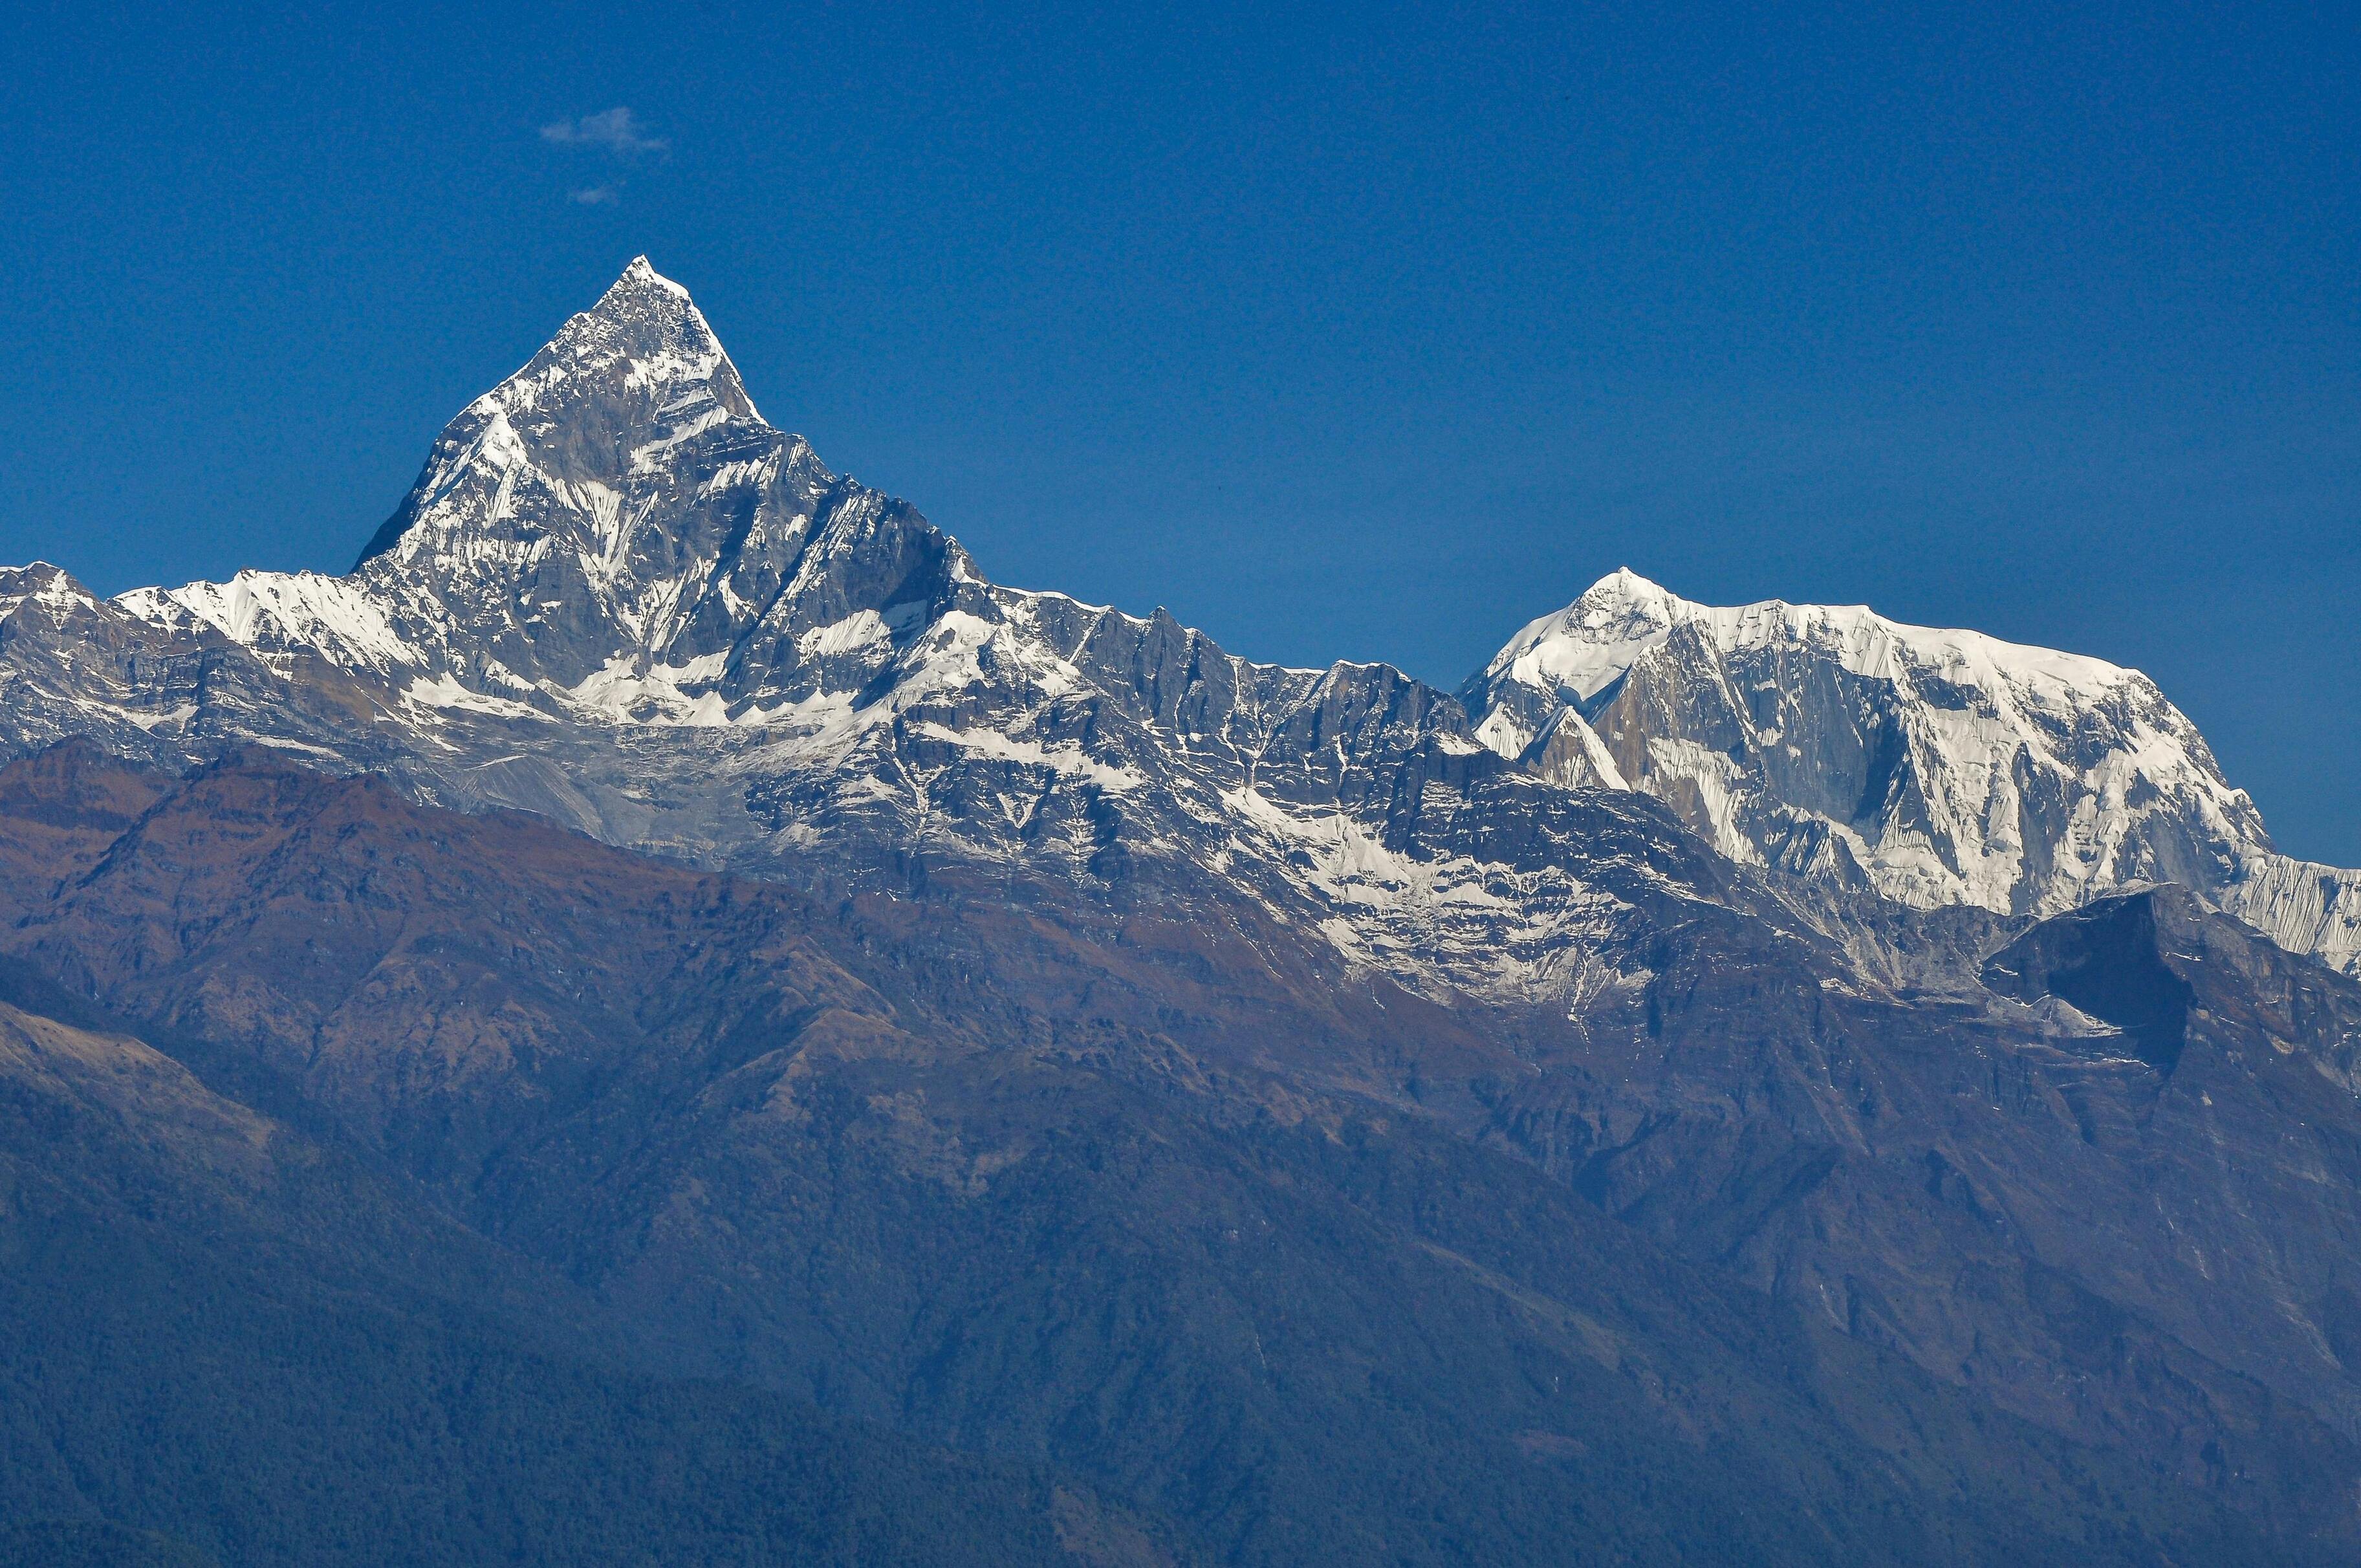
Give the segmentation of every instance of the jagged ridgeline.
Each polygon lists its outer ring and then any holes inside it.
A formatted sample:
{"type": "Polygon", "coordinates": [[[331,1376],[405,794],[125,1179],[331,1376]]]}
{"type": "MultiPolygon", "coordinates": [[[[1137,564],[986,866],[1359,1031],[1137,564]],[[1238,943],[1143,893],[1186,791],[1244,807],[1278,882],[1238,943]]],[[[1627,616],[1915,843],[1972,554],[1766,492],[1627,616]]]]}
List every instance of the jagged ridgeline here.
{"type": "Polygon", "coordinates": [[[942,1541],[999,1538],[1046,1561],[2348,1560],[2361,1541],[2360,876],[2282,857],[2188,718],[2136,671],[1839,608],[1696,605],[1622,571],[1521,631],[1455,696],[1383,665],[1258,665],[1176,622],[993,584],[955,540],[766,422],[696,304],[642,258],[521,369],[446,426],[412,489],[343,576],[264,572],[101,600],[53,565],[0,570],[0,1256],[8,1259],[8,1518],[31,1552],[192,1553],[224,1562],[569,1561],[644,1539],[658,1561],[944,1561],[942,1541]],[[471,1474],[483,1503],[401,1530],[401,1497],[449,1497],[471,1474]]]}
{"type": "Polygon", "coordinates": [[[97,602],[57,573],[27,568],[12,644],[41,641],[12,658],[9,740],[21,749],[82,732],[129,755],[195,761],[241,739],[302,747],[324,767],[379,769],[438,804],[531,808],[614,842],[751,868],[818,849],[866,867],[891,852],[1088,872],[1114,891],[1146,876],[1160,898],[1245,896],[1287,920],[1326,928],[1342,954],[1418,984],[1542,998],[1586,982],[1559,955],[1602,938],[1623,903],[1586,841],[1591,816],[1662,820],[1600,797],[1631,790],[1662,801],[1730,861],[1905,904],[2044,915],[2142,880],[2185,883],[2291,948],[2350,968],[2361,945],[2361,905],[2345,873],[2276,857],[2250,800],[2228,784],[2193,726],[2143,676],[2096,661],[1894,624],[1861,609],[1697,607],[1622,572],[1521,633],[1455,701],[1383,665],[1300,671],[1247,663],[1177,624],[989,584],[962,548],[906,505],[829,470],[803,440],[767,424],[697,307],[642,258],[521,370],[450,422],[406,499],[344,577],[262,572],[97,602]]]}

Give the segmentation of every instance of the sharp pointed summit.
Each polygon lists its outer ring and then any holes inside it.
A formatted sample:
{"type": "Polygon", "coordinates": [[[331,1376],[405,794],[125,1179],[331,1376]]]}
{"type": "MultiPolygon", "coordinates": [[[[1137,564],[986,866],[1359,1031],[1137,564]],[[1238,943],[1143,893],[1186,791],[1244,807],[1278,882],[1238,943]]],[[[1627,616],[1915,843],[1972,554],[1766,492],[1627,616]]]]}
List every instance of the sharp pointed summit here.
{"type": "Polygon", "coordinates": [[[664,639],[694,612],[720,556],[791,517],[804,516],[834,481],[802,441],[763,422],[727,354],[686,291],[641,258],[635,258],[591,310],[575,315],[522,368],[467,407],[444,431],[410,495],[372,541],[355,567],[406,595],[430,594],[445,612],[428,619],[461,630],[477,650],[525,685],[548,676],[569,687],[609,661],[660,651],[664,639]]]}
{"type": "Polygon", "coordinates": [[[635,258],[591,310],[577,314],[522,368],[474,401],[445,427],[409,497],[369,542],[357,562],[357,570],[389,554],[417,554],[497,531],[544,489],[566,510],[588,512],[601,552],[610,554],[626,498],[683,447],[762,441],[774,435],[747,395],[736,367],[684,288],[657,273],[643,257],[635,258]]]}
{"type": "Polygon", "coordinates": [[[491,702],[631,713],[729,710],[807,685],[812,660],[797,640],[816,627],[863,612],[908,618],[970,579],[962,552],[909,508],[829,472],[802,439],[763,422],[707,320],[684,289],[637,257],[589,310],[575,314],[525,366],[466,407],[443,431],[411,491],[344,578],[262,573],[135,597],[142,610],[169,621],[185,616],[259,649],[326,651],[337,663],[400,679],[442,682],[491,702]]]}
{"type": "Polygon", "coordinates": [[[642,390],[659,406],[703,389],[734,417],[759,419],[737,370],[685,287],[657,272],[643,256],[635,258],[590,310],[572,318],[534,360],[489,397],[544,395],[567,380],[620,380],[626,388],[642,390]]]}
{"type": "Polygon", "coordinates": [[[669,293],[686,302],[690,298],[687,290],[677,282],[657,272],[647,257],[643,253],[632,258],[608,292],[606,299],[610,299],[620,292],[651,288],[669,293]]]}

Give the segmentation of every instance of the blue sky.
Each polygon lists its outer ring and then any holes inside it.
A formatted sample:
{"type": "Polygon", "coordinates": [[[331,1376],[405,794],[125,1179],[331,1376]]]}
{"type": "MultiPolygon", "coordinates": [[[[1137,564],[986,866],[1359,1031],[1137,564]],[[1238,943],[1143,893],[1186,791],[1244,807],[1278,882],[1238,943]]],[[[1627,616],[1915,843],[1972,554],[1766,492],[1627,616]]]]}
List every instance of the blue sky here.
{"type": "Polygon", "coordinates": [[[1694,598],[1831,600],[2094,653],[2147,669],[2195,717],[2291,852],[2361,865],[2361,40],[2349,8],[1985,6],[1971,14],[1551,6],[1225,8],[530,7],[503,14],[11,7],[0,49],[0,559],[55,558],[103,590],[260,566],[343,568],[407,488],[442,422],[518,364],[639,251],[692,288],[773,420],[804,432],[833,466],[916,501],[1003,580],[1180,615],[1250,657],[1385,659],[1453,686],[1518,626],[1626,563],[1694,598]]]}

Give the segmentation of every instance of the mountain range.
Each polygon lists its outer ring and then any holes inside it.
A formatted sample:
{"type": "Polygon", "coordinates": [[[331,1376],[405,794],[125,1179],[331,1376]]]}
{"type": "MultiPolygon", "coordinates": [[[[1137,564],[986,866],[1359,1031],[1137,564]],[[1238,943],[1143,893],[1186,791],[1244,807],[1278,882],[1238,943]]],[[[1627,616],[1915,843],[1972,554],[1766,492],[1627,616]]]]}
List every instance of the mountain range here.
{"type": "Polygon", "coordinates": [[[47,564],[0,571],[0,1255],[9,1257],[5,1519],[53,1561],[953,1561],[987,1541],[1042,1561],[2350,1561],[2361,1535],[2361,873],[2284,858],[2191,721],[2137,671],[1839,607],[1696,605],[1623,570],[1518,633],[1455,695],[1379,664],[1257,665],[1177,622],[993,584],[956,540],[765,422],[699,310],[644,260],[445,429],[412,489],[343,576],[268,572],[103,598],[47,564]]]}

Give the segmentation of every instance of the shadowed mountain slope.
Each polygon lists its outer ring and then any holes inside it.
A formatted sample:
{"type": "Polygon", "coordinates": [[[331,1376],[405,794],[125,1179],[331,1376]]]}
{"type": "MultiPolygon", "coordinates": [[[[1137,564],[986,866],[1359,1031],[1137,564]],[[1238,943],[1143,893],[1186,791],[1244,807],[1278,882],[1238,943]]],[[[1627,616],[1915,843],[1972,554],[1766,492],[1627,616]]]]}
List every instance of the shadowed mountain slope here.
{"type": "MultiPolygon", "coordinates": [[[[545,1271],[581,1314],[542,1355],[622,1339],[642,1365],[793,1397],[1006,1461],[1052,1463],[1234,1561],[1669,1560],[1740,1544],[1766,1560],[2059,1557],[2137,1561],[2199,1544],[2220,1560],[2338,1550],[2340,1521],[2301,1502],[2356,1458],[2324,1425],[2182,1346],[2172,1347],[2215,1400],[2236,1471],[2214,1476],[2047,1431],[1730,1277],[1686,1234],[1602,1208],[1510,1140],[1539,1084],[1587,1082],[1592,1070],[1537,1060],[1533,1021],[1336,983],[1327,949],[1282,931],[1137,934],[1110,948],[955,888],[896,896],[747,883],[638,860],[521,817],[463,817],[416,806],[374,780],[333,780],[250,754],[175,781],[67,750],[0,772],[0,820],[47,824],[39,854],[5,862],[15,959],[60,982],[48,1005],[133,1021],[177,1054],[154,1059],[226,1126],[283,1126],[377,1175],[419,1226],[461,1234],[497,1270],[545,1271]]],[[[305,1225],[333,1246],[346,1224],[307,1203],[305,1225]]],[[[142,1134],[142,1160],[195,1134],[142,1134]]]]}
{"type": "Polygon", "coordinates": [[[12,1561],[388,1564],[628,1561],[659,1540],[666,1560],[708,1563],[1148,1563],[1169,1556],[1137,1523],[1045,1475],[961,1459],[746,1387],[659,1378],[626,1369],[628,1338],[561,1280],[486,1244],[350,1156],[207,1089],[179,1062],[131,1036],[27,1010],[87,1013],[87,1006],[14,963],[1,974],[0,1162],[0,1545],[12,1561]],[[1140,1552],[1099,1552],[1073,1540],[1076,1525],[1140,1552]]]}

